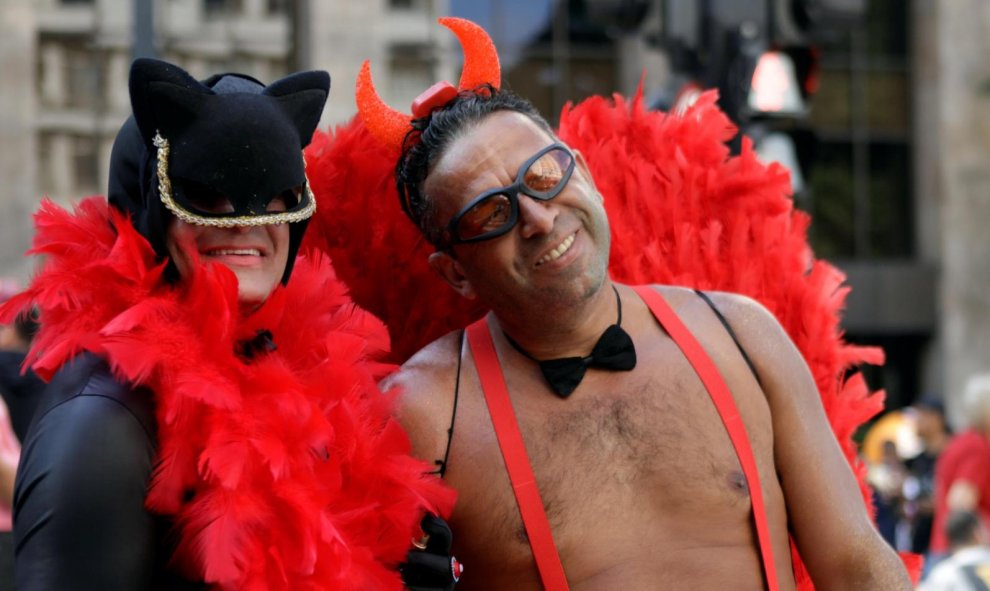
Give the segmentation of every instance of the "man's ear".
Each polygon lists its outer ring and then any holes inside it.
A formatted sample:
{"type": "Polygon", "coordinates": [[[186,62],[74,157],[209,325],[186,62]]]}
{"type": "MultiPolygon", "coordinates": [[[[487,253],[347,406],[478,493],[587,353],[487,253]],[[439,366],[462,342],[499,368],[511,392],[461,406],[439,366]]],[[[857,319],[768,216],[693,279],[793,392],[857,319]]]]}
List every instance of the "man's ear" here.
{"type": "Polygon", "coordinates": [[[476,294],[470,281],[466,276],[460,263],[448,253],[439,251],[431,254],[428,259],[429,266],[447,283],[458,293],[463,297],[472,300],[476,298],[476,294]]]}
{"type": "Polygon", "coordinates": [[[596,194],[598,194],[600,200],[604,202],[604,197],[598,189],[594,179],[582,154],[579,150],[573,149],[572,151],[575,157],[576,164],[583,177],[589,182],[594,189],[596,194]]]}

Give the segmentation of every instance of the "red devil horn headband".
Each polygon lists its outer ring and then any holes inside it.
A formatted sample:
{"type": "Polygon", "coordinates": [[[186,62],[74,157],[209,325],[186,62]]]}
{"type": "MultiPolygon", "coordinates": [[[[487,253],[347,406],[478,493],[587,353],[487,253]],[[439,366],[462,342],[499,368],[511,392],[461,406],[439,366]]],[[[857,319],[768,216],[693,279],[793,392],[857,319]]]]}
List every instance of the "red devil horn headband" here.
{"type": "Polygon", "coordinates": [[[364,62],[358,77],[356,89],[356,100],[360,117],[368,130],[387,146],[400,150],[406,135],[411,128],[411,119],[425,116],[434,108],[441,106],[456,96],[458,91],[472,89],[484,84],[490,84],[495,88],[499,88],[501,73],[497,52],[491,37],[477,24],[461,18],[445,17],[438,19],[439,23],[451,30],[458,38],[464,53],[464,65],[459,83],[456,89],[448,82],[440,82],[432,86],[413,101],[411,114],[406,114],[389,107],[378,94],[372,81],[369,60],[364,62]]]}

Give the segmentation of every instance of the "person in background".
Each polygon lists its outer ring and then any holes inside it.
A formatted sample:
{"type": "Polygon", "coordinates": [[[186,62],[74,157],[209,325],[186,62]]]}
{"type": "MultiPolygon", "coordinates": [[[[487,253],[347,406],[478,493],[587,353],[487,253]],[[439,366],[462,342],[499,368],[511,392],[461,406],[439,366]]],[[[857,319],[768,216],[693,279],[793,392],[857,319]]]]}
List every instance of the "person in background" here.
{"type": "Polygon", "coordinates": [[[935,481],[935,468],[938,457],[951,438],[946,425],[943,403],[938,398],[928,395],[915,402],[907,411],[912,415],[916,433],[922,445],[920,453],[907,461],[908,475],[904,486],[905,512],[911,523],[911,552],[923,555],[928,552],[931,538],[934,515],[935,481]]]}
{"type": "MultiPolygon", "coordinates": [[[[38,327],[34,310],[20,315],[10,323],[0,324],[0,391],[7,406],[14,432],[19,440],[23,440],[31,421],[44,385],[32,369],[23,367],[25,358],[38,327]]],[[[20,290],[19,284],[11,280],[1,280],[0,285],[0,305],[11,297],[20,290]]]]}
{"type": "Polygon", "coordinates": [[[990,540],[986,527],[979,516],[971,511],[962,510],[951,513],[944,522],[945,528],[944,533],[951,553],[949,557],[939,563],[919,587],[917,591],[990,591],[990,540]]]}
{"type": "Polygon", "coordinates": [[[20,456],[20,443],[13,431],[6,404],[0,399],[0,532],[9,532],[12,527],[12,506],[16,474],[20,456]]]}
{"type": "MultiPolygon", "coordinates": [[[[12,525],[11,512],[15,477],[20,455],[20,443],[25,435],[44,384],[31,369],[21,367],[37,328],[33,313],[19,315],[12,323],[0,324],[0,413],[0,531],[10,531],[12,525]]],[[[21,290],[15,280],[3,279],[0,283],[0,305],[21,290]]]]}
{"type": "Polygon", "coordinates": [[[882,453],[880,460],[869,468],[867,480],[874,494],[874,501],[876,508],[876,522],[877,528],[881,535],[892,548],[898,548],[898,531],[902,518],[903,487],[907,477],[906,467],[898,454],[896,443],[891,440],[884,440],[881,447],[882,453]]]}
{"type": "Polygon", "coordinates": [[[936,461],[935,474],[935,511],[930,549],[934,561],[949,551],[949,541],[946,534],[947,519],[954,511],[972,511],[986,524],[990,521],[990,373],[972,375],[966,383],[962,398],[967,422],[965,429],[951,438],[936,461]]]}

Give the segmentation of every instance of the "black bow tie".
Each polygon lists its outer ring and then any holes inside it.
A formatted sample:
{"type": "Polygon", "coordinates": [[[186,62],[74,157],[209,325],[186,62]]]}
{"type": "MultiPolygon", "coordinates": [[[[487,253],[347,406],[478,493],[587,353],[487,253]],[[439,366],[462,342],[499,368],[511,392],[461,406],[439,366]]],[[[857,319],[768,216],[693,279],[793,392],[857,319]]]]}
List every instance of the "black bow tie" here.
{"type": "Polygon", "coordinates": [[[609,326],[597,341],[590,355],[583,357],[570,357],[546,360],[538,360],[534,358],[506,334],[506,338],[512,346],[525,356],[537,362],[544,377],[553,391],[562,398],[566,398],[575,390],[582,380],[589,366],[621,371],[630,371],[636,366],[636,354],[633,342],[627,332],[621,328],[621,301],[616,290],[618,313],[617,323],[609,326]]]}

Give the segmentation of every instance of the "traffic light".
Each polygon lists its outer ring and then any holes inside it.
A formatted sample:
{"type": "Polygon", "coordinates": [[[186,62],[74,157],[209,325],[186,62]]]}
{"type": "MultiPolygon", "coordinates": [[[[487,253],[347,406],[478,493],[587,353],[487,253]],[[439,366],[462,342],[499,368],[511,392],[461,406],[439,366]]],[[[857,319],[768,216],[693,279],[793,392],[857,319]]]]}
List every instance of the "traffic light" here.
{"type": "MultiPolygon", "coordinates": [[[[705,88],[718,88],[720,96],[720,106],[753,142],[762,159],[781,162],[790,169],[795,194],[801,193],[817,142],[806,123],[809,99],[817,90],[821,42],[851,27],[865,15],[866,0],[662,0],[659,43],[668,53],[678,86],[672,102],[655,106],[676,110],[682,109],[705,88]]],[[[731,147],[738,151],[740,139],[731,147]]]]}
{"type": "MultiPolygon", "coordinates": [[[[779,161],[790,169],[794,191],[799,197],[816,150],[817,142],[807,123],[809,98],[817,91],[822,42],[849,29],[865,16],[868,0],[654,0],[652,7],[658,8],[661,25],[659,33],[641,30],[650,4],[648,0],[585,0],[590,14],[594,14],[596,21],[622,31],[638,31],[648,43],[662,47],[668,55],[672,71],[671,84],[651,106],[666,111],[682,111],[705,89],[718,88],[720,108],[753,140],[756,151],[765,160],[779,161]]],[[[737,152],[742,139],[736,138],[730,147],[737,152]]]]}
{"type": "Polygon", "coordinates": [[[768,51],[762,56],[751,83],[749,121],[739,121],[743,132],[753,138],[755,148],[762,160],[779,162],[790,171],[793,192],[799,200],[806,191],[805,181],[817,153],[818,141],[807,122],[809,100],[818,89],[822,43],[846,31],[864,18],[867,9],[866,0],[769,0],[769,28],[768,51]]]}
{"type": "Polygon", "coordinates": [[[678,93],[680,103],[672,106],[677,109],[691,96],[690,88],[718,88],[721,108],[736,122],[746,119],[749,90],[760,56],[768,49],[770,20],[767,0],[713,0],[705,3],[692,0],[664,0],[662,5],[660,42],[669,54],[673,70],[688,80],[688,91],[678,93]]]}

